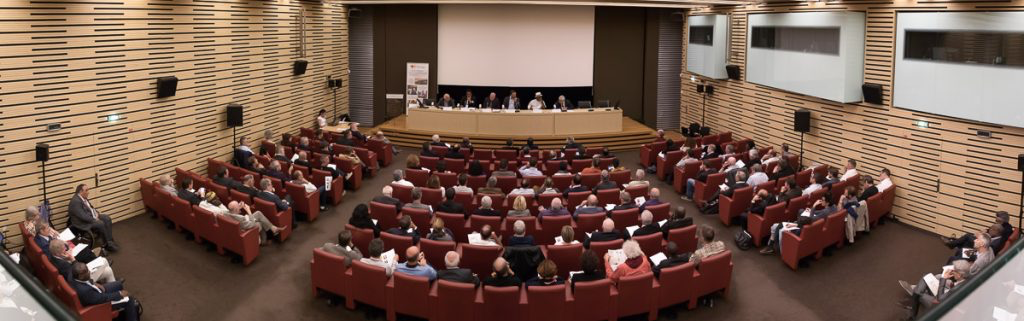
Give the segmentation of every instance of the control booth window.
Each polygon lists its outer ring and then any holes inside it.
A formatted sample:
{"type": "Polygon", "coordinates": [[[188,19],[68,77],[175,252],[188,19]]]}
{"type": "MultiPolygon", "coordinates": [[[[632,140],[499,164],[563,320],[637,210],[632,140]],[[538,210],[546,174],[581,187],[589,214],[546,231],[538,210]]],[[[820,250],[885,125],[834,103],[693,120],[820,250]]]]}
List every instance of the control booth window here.
{"type": "Polygon", "coordinates": [[[690,26],[689,39],[689,43],[694,44],[707,45],[709,46],[713,45],[714,26],[690,26]]]}
{"type": "Polygon", "coordinates": [[[1024,33],[1014,32],[970,31],[920,30],[907,30],[905,34],[904,49],[904,59],[927,60],[945,62],[1024,67],[1024,33]]]}
{"type": "Polygon", "coordinates": [[[755,48],[835,55],[839,55],[840,27],[798,27],[776,26],[754,26],[751,33],[751,47],[755,48]]]}

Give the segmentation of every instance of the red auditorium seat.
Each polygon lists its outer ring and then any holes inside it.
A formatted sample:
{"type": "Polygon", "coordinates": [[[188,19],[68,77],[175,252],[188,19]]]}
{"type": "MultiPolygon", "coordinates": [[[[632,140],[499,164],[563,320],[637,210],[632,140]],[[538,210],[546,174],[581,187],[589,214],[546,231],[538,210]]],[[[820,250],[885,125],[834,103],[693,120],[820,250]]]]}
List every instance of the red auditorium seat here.
{"type": "Polygon", "coordinates": [[[242,262],[245,266],[251,264],[259,254],[259,245],[260,233],[258,228],[242,231],[238,222],[224,216],[216,215],[217,227],[217,236],[220,240],[216,241],[218,253],[223,254],[225,249],[229,250],[242,257],[242,262]]]}
{"type": "Polygon", "coordinates": [[[621,249],[624,242],[621,238],[617,240],[598,242],[590,242],[589,249],[594,251],[600,259],[602,258],[607,251],[611,249],[621,249]]]}
{"type": "Polygon", "coordinates": [[[581,184],[589,188],[593,188],[601,181],[600,173],[591,173],[589,174],[581,174],[581,184]]]}
{"type": "Polygon", "coordinates": [[[290,171],[287,173],[292,173],[296,171],[301,171],[304,177],[309,177],[310,173],[310,171],[309,167],[304,166],[295,164],[292,164],[291,167],[290,171]]]}
{"type": "Polygon", "coordinates": [[[726,173],[715,173],[707,176],[706,182],[696,181],[694,185],[694,190],[693,201],[699,206],[703,206],[714,193],[719,190],[719,186],[725,182],[725,177],[726,173]]]}
{"type": "Polygon", "coordinates": [[[511,162],[516,160],[518,156],[518,150],[498,149],[500,150],[494,150],[493,155],[496,160],[503,160],[501,159],[507,160],[511,162]]]}
{"type": "Polygon", "coordinates": [[[641,146],[640,155],[640,164],[645,168],[650,166],[654,163],[656,158],[658,154],[666,149],[667,141],[656,141],[651,143],[645,144],[641,146]]]}
{"type": "Polygon", "coordinates": [[[487,160],[489,160],[488,161],[493,159],[493,150],[491,149],[480,149],[478,148],[473,150],[473,159],[482,161],[487,160]]]}
{"type": "Polygon", "coordinates": [[[1004,253],[1019,239],[1020,235],[1020,231],[1019,229],[1015,227],[1008,238],[1003,247],[997,255],[1001,255],[1004,253]]]}
{"type": "MultiPolygon", "coordinates": [[[[596,194],[599,202],[602,207],[608,204],[619,204],[620,202],[619,193],[620,195],[620,189],[605,189],[603,190],[598,190],[596,194]]],[[[570,203],[575,206],[581,203],[570,203]]]]}
{"type": "Polygon", "coordinates": [[[476,191],[480,188],[485,186],[488,178],[486,175],[479,175],[477,176],[468,176],[467,182],[467,186],[476,191]]]}
{"type": "Polygon", "coordinates": [[[398,226],[398,213],[394,205],[375,202],[371,201],[369,204],[371,217],[378,220],[377,224],[383,231],[398,226]]]}
{"type": "MultiPolygon", "coordinates": [[[[552,179],[554,187],[561,191],[567,189],[572,184],[573,176],[571,175],[557,175],[553,176],[549,175],[552,179]]],[[[557,171],[557,167],[556,168],[557,171]]]]}
{"type": "Polygon", "coordinates": [[[615,223],[615,228],[621,231],[625,231],[625,227],[637,225],[639,224],[639,217],[640,213],[638,208],[630,208],[632,209],[620,210],[616,210],[611,212],[611,218],[615,223]]]}
{"type": "Polygon", "coordinates": [[[801,211],[809,206],[808,202],[809,196],[800,196],[789,200],[787,206],[783,221],[790,222],[795,222],[801,211]]]}
{"type": "Polygon", "coordinates": [[[435,215],[444,221],[446,227],[453,231],[455,240],[460,243],[467,242],[467,235],[470,231],[467,225],[467,221],[464,213],[455,213],[435,212],[435,215]]]}
{"type": "Polygon", "coordinates": [[[443,155],[447,154],[449,150],[447,146],[430,145],[429,147],[432,152],[437,155],[443,155]]]}
{"type": "Polygon", "coordinates": [[[270,181],[272,185],[274,190],[274,194],[283,199],[284,199],[288,196],[288,192],[285,188],[284,183],[279,179],[273,177],[263,176],[270,181]]]}
{"type": "Polygon", "coordinates": [[[192,205],[192,212],[194,217],[196,230],[194,232],[198,238],[214,243],[218,243],[221,241],[216,229],[216,220],[214,214],[196,205],[192,205]]]}
{"type": "Polygon", "coordinates": [[[314,221],[319,214],[319,192],[307,193],[306,194],[305,187],[288,182],[289,183],[285,183],[285,187],[292,200],[291,205],[295,212],[305,214],[308,221],[314,221]]]}
{"type": "MultiPolygon", "coordinates": [[[[208,182],[206,186],[209,190],[214,191],[219,201],[223,204],[229,204],[231,200],[230,196],[230,192],[228,188],[224,186],[212,182],[208,182]]],[[[146,204],[146,199],[144,198],[142,203],[146,204]]],[[[150,189],[152,189],[152,185],[150,182],[150,189]]]]}
{"type": "Polygon", "coordinates": [[[672,185],[677,193],[683,193],[686,185],[685,182],[690,178],[695,178],[699,169],[701,162],[697,161],[692,161],[685,163],[683,168],[678,167],[674,167],[674,173],[672,185]]]}
{"type": "Polygon", "coordinates": [[[321,290],[333,294],[344,297],[348,297],[348,280],[346,277],[348,268],[345,264],[345,258],[340,256],[325,252],[319,248],[314,248],[313,253],[313,257],[310,262],[312,291],[315,298],[321,290]]]}
{"type": "Polygon", "coordinates": [[[277,226],[281,226],[286,227],[280,232],[279,237],[281,241],[286,240],[293,230],[292,221],[292,217],[293,213],[291,208],[284,211],[278,211],[274,204],[256,197],[254,200],[256,210],[262,212],[267,219],[277,226]]]}
{"type": "Polygon", "coordinates": [[[586,148],[585,149],[585,156],[586,158],[590,158],[594,156],[595,155],[600,154],[602,153],[604,148],[602,147],[588,147],[586,148]]]}
{"type": "Polygon", "coordinates": [[[828,192],[828,190],[822,188],[815,191],[814,191],[810,194],[807,203],[809,207],[819,200],[821,200],[828,192]]]}
{"type": "Polygon", "coordinates": [[[578,150],[574,148],[568,148],[570,149],[565,149],[564,152],[565,159],[574,159],[578,158],[575,156],[578,154],[578,150]]]}
{"type": "Polygon", "coordinates": [[[571,163],[570,164],[572,173],[579,173],[582,169],[590,167],[592,164],[592,160],[590,159],[572,159],[571,163]]]}
{"type": "Polygon", "coordinates": [[[609,173],[610,180],[616,182],[620,186],[627,184],[631,181],[630,174],[631,174],[629,170],[619,170],[617,171],[613,171],[609,173]]]}
{"type": "Polygon", "coordinates": [[[670,215],[670,211],[671,203],[666,202],[659,204],[645,207],[645,210],[649,210],[653,215],[655,222],[659,222],[663,220],[668,219],[670,215]]]}
{"type": "Polygon", "coordinates": [[[755,193],[756,195],[757,191],[763,190],[767,190],[770,194],[778,194],[777,191],[776,187],[777,183],[776,181],[768,181],[758,185],[755,193]]]}
{"type": "MultiPolygon", "coordinates": [[[[326,192],[331,200],[331,203],[336,206],[342,202],[344,191],[344,179],[332,179],[329,191],[326,192]]],[[[330,173],[326,171],[317,169],[313,169],[311,182],[312,182],[319,187],[324,185],[326,182],[326,177],[330,177],[330,173]]]]}
{"type": "Polygon", "coordinates": [[[344,228],[352,233],[352,242],[355,247],[359,249],[361,253],[368,253],[368,245],[371,240],[375,238],[374,235],[374,231],[371,229],[366,229],[358,228],[350,224],[346,224],[344,228]]]}
{"type": "Polygon", "coordinates": [[[780,202],[767,207],[764,212],[764,216],[754,213],[748,213],[747,230],[751,235],[753,241],[756,246],[760,247],[764,244],[764,240],[770,237],[770,228],[772,224],[779,223],[783,221],[785,215],[786,203],[780,202]]]}
{"type": "Polygon", "coordinates": [[[666,153],[664,157],[656,157],[656,175],[659,180],[664,180],[666,176],[675,166],[683,157],[685,152],[680,150],[674,150],[666,153]]]}
{"type": "Polygon", "coordinates": [[[524,313],[523,303],[520,298],[525,298],[525,291],[522,287],[516,286],[497,287],[491,286],[482,286],[482,293],[483,303],[480,315],[485,316],[501,316],[508,320],[522,320],[524,313]]]}
{"type": "Polygon", "coordinates": [[[57,288],[55,293],[58,298],[73,311],[79,315],[81,321],[99,321],[103,320],[108,321],[114,319],[118,316],[118,312],[112,311],[112,307],[109,302],[101,304],[87,306],[83,306],[76,293],[64,279],[61,277],[57,279],[57,288]]]}
{"type": "Polygon", "coordinates": [[[442,190],[439,188],[430,188],[423,187],[421,190],[421,203],[436,207],[443,202],[442,190]]]}
{"type": "Polygon", "coordinates": [[[369,167],[369,174],[371,177],[375,176],[379,168],[379,164],[377,160],[377,154],[361,147],[353,147],[352,149],[355,151],[358,157],[361,161],[363,165],[369,167]]]}
{"type": "Polygon", "coordinates": [[[419,246],[421,250],[425,255],[427,262],[433,267],[437,269],[441,269],[445,267],[444,258],[447,252],[457,250],[457,244],[453,241],[437,241],[424,238],[419,239],[419,246]]]}
{"type": "Polygon", "coordinates": [[[419,276],[414,276],[399,272],[394,272],[392,278],[392,282],[388,282],[388,289],[391,293],[387,294],[387,320],[396,320],[396,314],[400,314],[422,318],[433,318],[434,308],[432,300],[428,300],[431,287],[430,281],[427,277],[419,276]]]}
{"type": "MultiPolygon", "coordinates": [[[[587,199],[592,192],[586,191],[582,192],[573,192],[568,194],[567,204],[563,204],[568,208],[573,209],[587,199]]],[[[548,202],[548,207],[550,204],[548,202]]]]}
{"type": "Polygon", "coordinates": [[[490,225],[493,231],[500,232],[502,225],[502,218],[498,216],[493,216],[471,215],[469,222],[471,231],[480,231],[484,225],[490,225]]]}
{"type": "Polygon", "coordinates": [[[660,285],[657,290],[658,308],[667,308],[695,298],[694,292],[696,282],[694,270],[696,266],[691,262],[684,264],[662,269],[656,283],[660,285]]]}
{"type": "Polygon", "coordinates": [[[524,175],[523,180],[527,182],[530,187],[533,187],[542,186],[544,182],[547,178],[547,176],[525,176],[524,175]]]}
{"type": "Polygon", "coordinates": [[[517,177],[513,176],[500,176],[496,177],[497,181],[497,187],[501,188],[503,193],[507,194],[517,187],[518,187],[518,181],[517,177]]]}
{"type": "Polygon", "coordinates": [[[838,248],[844,246],[845,236],[845,219],[848,215],[846,210],[842,209],[827,216],[826,219],[824,234],[821,247],[826,248],[833,245],[838,248]]]}
{"type": "Polygon", "coordinates": [[[251,205],[253,204],[252,197],[245,193],[241,192],[237,190],[230,190],[230,192],[231,200],[240,202],[245,203],[251,205]]]}
{"type": "MultiPolygon", "coordinates": [[[[435,315],[430,319],[435,320],[470,321],[477,319],[474,316],[477,305],[475,303],[477,296],[477,289],[474,284],[454,282],[439,279],[436,283],[436,294],[432,296],[433,302],[436,302],[435,315]]],[[[507,316],[501,314],[500,318],[506,318],[507,316]]]]}
{"type": "MultiPolygon", "coordinates": [[[[552,216],[544,217],[540,222],[540,231],[535,234],[535,242],[538,244],[553,244],[554,238],[561,235],[561,230],[563,226],[574,226],[572,216],[568,215],[562,216],[552,216]]],[[[509,220],[513,220],[511,217],[509,220]]],[[[506,231],[510,231],[507,228],[506,231]]]]}
{"type": "Polygon", "coordinates": [[[417,228],[417,232],[420,235],[424,235],[428,232],[431,227],[431,215],[430,211],[426,209],[416,208],[406,206],[403,207],[399,216],[406,215],[410,216],[412,222],[417,228]]]}
{"type": "Polygon", "coordinates": [[[638,185],[625,188],[625,191],[629,194],[632,199],[636,199],[638,197],[647,197],[648,195],[649,185],[638,185]]]}
{"type": "Polygon", "coordinates": [[[595,320],[617,320],[616,305],[617,295],[612,295],[615,291],[612,286],[612,282],[608,279],[595,280],[597,281],[578,282],[573,285],[573,308],[572,319],[584,321],[595,320]]]}
{"type": "Polygon", "coordinates": [[[545,257],[555,262],[558,269],[558,277],[565,280],[569,277],[569,272],[580,270],[580,260],[579,258],[584,250],[582,243],[575,243],[577,244],[555,245],[547,245],[542,247],[545,257]]]}
{"type": "Polygon", "coordinates": [[[359,302],[383,309],[388,307],[388,292],[387,285],[389,282],[389,278],[384,267],[373,266],[359,261],[353,261],[349,270],[345,273],[351,273],[347,278],[352,281],[349,288],[360,290],[350,292],[346,299],[346,308],[350,310],[355,309],[355,302],[359,302]]]}
{"type": "Polygon", "coordinates": [[[589,232],[591,233],[600,229],[604,219],[607,218],[606,213],[596,213],[594,214],[581,214],[577,215],[576,222],[576,229],[575,233],[578,239],[582,239],[583,234],[589,232]]]}
{"type": "Polygon", "coordinates": [[[456,193],[454,200],[454,202],[458,203],[463,205],[465,211],[463,214],[473,213],[472,212],[476,208],[472,207],[474,200],[474,195],[470,193],[456,193]]]}
{"type": "Polygon", "coordinates": [[[465,172],[466,168],[466,159],[458,159],[446,158],[446,167],[448,170],[458,174],[465,172]]]}
{"type": "Polygon", "coordinates": [[[394,249],[399,261],[400,262],[404,262],[406,258],[405,250],[416,244],[411,236],[404,236],[383,232],[379,234],[384,244],[383,252],[386,252],[391,249],[394,249]]]}
{"type": "Polygon", "coordinates": [[[719,194],[719,216],[723,224],[730,227],[732,219],[733,219],[749,209],[751,205],[751,201],[753,197],[753,187],[746,187],[740,188],[734,191],[732,197],[719,194]]]}
{"type": "Polygon", "coordinates": [[[814,255],[816,259],[822,257],[822,250],[821,243],[823,242],[825,221],[820,219],[809,225],[805,225],[800,232],[800,237],[788,231],[782,233],[781,238],[781,247],[780,256],[784,263],[792,269],[796,271],[800,259],[809,256],[814,255]]]}
{"type": "Polygon", "coordinates": [[[347,179],[347,181],[345,185],[349,187],[353,190],[357,190],[361,187],[363,171],[362,170],[362,165],[355,164],[349,160],[337,157],[332,157],[332,161],[337,167],[341,171],[345,173],[349,173],[353,174],[347,179]]]}
{"type": "Polygon", "coordinates": [[[457,178],[458,174],[454,171],[447,173],[435,173],[438,177],[442,188],[449,188],[457,185],[457,178]]]}
{"type": "Polygon", "coordinates": [[[658,316],[658,303],[656,295],[660,289],[655,287],[654,276],[652,272],[648,272],[643,274],[630,276],[625,276],[620,278],[616,285],[616,289],[618,293],[617,300],[617,316],[627,316],[646,313],[648,316],[648,320],[656,320],[658,316]]]}
{"type": "Polygon", "coordinates": [[[378,156],[378,160],[382,166],[388,166],[392,163],[393,157],[393,150],[391,144],[386,144],[381,141],[371,139],[367,141],[366,148],[374,152],[378,156]]]}
{"type": "Polygon", "coordinates": [[[662,243],[664,239],[662,233],[655,233],[646,235],[632,237],[633,240],[637,241],[645,255],[650,256],[660,252],[662,252],[662,243]]]}
{"type": "Polygon", "coordinates": [[[731,276],[733,268],[733,264],[730,250],[725,252],[711,256],[702,260],[693,276],[696,279],[693,296],[689,303],[689,309],[695,308],[699,297],[714,293],[720,290],[723,290],[723,297],[728,296],[731,282],[731,276]]]}
{"type": "Polygon", "coordinates": [[[695,225],[691,225],[686,227],[673,229],[669,231],[667,241],[671,241],[676,243],[679,249],[680,253],[692,252],[696,250],[697,246],[696,232],[697,226],[695,225]]]}
{"type": "Polygon", "coordinates": [[[421,169],[405,169],[405,178],[415,186],[418,187],[422,187],[426,186],[427,181],[431,172],[421,169]]]}
{"type": "Polygon", "coordinates": [[[502,255],[503,251],[502,247],[498,246],[483,246],[473,245],[466,243],[460,243],[458,250],[461,255],[461,260],[460,267],[470,269],[475,274],[484,276],[489,275],[493,270],[493,263],[496,258],[502,255]]]}
{"type": "Polygon", "coordinates": [[[390,185],[392,188],[392,196],[399,200],[403,203],[412,203],[412,198],[411,194],[414,187],[409,186],[395,183],[391,183],[390,185]]]}
{"type": "Polygon", "coordinates": [[[832,184],[829,189],[829,195],[832,199],[836,201],[837,205],[842,194],[844,194],[847,186],[847,181],[839,181],[832,184]]]}
{"type": "Polygon", "coordinates": [[[436,167],[437,163],[439,159],[438,157],[422,156],[423,155],[419,156],[420,166],[421,168],[425,168],[431,171],[432,171],[437,168],[436,167]]]}
{"type": "MultiPolygon", "coordinates": [[[[153,183],[149,181],[144,178],[139,178],[140,186],[140,195],[144,206],[146,210],[154,210],[155,203],[154,196],[154,187],[153,183]]],[[[220,192],[217,192],[218,196],[220,196],[220,192]]],[[[227,195],[227,193],[224,194],[227,195]]]]}
{"type": "Polygon", "coordinates": [[[567,306],[567,301],[570,294],[567,291],[566,285],[562,284],[561,285],[539,286],[526,287],[528,305],[527,309],[527,316],[528,320],[564,320],[570,318],[571,308],[567,306]]]}

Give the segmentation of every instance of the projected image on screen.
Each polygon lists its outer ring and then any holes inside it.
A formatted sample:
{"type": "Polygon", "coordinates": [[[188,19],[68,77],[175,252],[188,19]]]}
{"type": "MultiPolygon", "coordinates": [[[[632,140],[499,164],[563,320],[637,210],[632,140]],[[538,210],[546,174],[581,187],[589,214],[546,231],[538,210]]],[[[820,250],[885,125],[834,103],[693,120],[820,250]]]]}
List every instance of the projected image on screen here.
{"type": "Polygon", "coordinates": [[[714,26],[690,26],[689,39],[689,43],[694,44],[708,45],[709,46],[713,45],[714,26]]]}
{"type": "Polygon", "coordinates": [[[594,6],[542,6],[542,11],[536,6],[514,5],[438,5],[438,85],[556,87],[593,86],[594,52],[594,6]]]}
{"type": "Polygon", "coordinates": [[[929,60],[945,62],[998,65],[1019,67],[1024,65],[1024,37],[1024,33],[1006,32],[947,31],[927,30],[929,31],[906,30],[904,46],[904,58],[909,59],[929,60]]]}

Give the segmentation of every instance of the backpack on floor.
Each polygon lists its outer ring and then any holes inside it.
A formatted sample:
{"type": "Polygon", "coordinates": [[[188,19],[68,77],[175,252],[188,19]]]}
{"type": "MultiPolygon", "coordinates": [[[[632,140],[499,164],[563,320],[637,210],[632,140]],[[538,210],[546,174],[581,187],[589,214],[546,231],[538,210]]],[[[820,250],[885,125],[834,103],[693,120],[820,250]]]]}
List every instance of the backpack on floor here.
{"type": "Polygon", "coordinates": [[[744,230],[740,230],[735,236],[735,241],[736,245],[740,250],[745,251],[753,247],[752,236],[744,230]]]}

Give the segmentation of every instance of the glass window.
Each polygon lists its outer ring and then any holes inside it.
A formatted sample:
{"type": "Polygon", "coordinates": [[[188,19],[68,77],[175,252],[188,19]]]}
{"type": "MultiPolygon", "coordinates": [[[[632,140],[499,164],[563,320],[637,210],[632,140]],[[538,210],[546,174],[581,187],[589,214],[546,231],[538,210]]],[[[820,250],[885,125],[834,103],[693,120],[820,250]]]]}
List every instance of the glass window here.
{"type": "Polygon", "coordinates": [[[904,49],[904,59],[928,60],[961,63],[1016,66],[1024,66],[1024,33],[981,31],[910,30],[906,30],[905,34],[904,49]]]}
{"type": "Polygon", "coordinates": [[[835,55],[839,54],[840,27],[797,27],[775,26],[754,26],[751,33],[751,47],[759,48],[835,55]]]}
{"type": "Polygon", "coordinates": [[[690,26],[689,37],[689,43],[696,44],[708,45],[709,46],[713,45],[713,40],[714,26],[690,26]]]}

